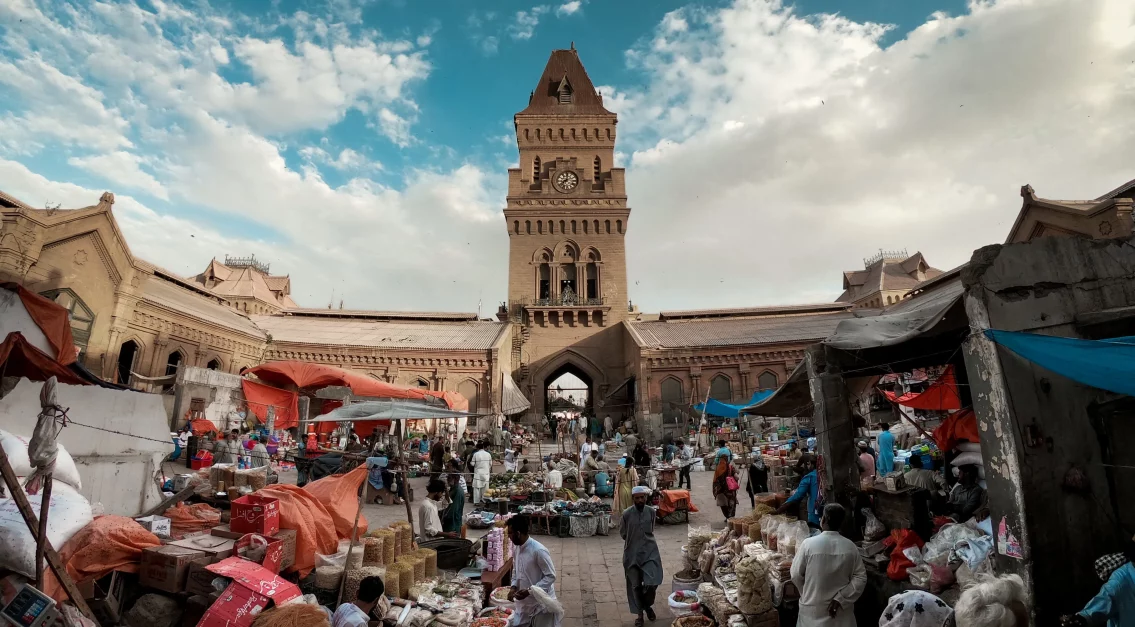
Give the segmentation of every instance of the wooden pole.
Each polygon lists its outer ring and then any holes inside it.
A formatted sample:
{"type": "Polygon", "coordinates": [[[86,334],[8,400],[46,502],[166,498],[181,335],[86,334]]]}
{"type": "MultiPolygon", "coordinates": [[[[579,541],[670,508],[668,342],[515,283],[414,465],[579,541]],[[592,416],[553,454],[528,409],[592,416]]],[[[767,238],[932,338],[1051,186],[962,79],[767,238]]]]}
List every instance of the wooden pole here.
{"type": "Polygon", "coordinates": [[[403,486],[405,494],[402,496],[405,505],[407,520],[410,524],[411,528],[411,534],[413,534],[413,516],[409,498],[410,490],[408,483],[408,475],[407,468],[405,464],[404,446],[404,431],[409,421],[404,420],[397,426],[397,440],[400,469],[403,475],[403,486]]]}
{"type": "Polygon", "coordinates": [[[52,473],[48,473],[43,480],[42,495],[39,519],[39,530],[36,548],[36,587],[42,591],[44,587],[44,552],[47,541],[47,526],[53,480],[52,473]]]}
{"type": "MultiPolygon", "coordinates": [[[[352,530],[351,541],[346,558],[346,563],[350,563],[350,558],[356,545],[356,541],[358,536],[358,525],[364,501],[363,496],[367,489],[367,483],[364,479],[363,483],[360,487],[358,494],[358,506],[352,530]]],[[[342,604],[345,589],[346,571],[341,579],[336,607],[342,604]]]]}
{"type": "Polygon", "coordinates": [[[84,616],[92,620],[96,620],[91,610],[69,575],[60,557],[51,545],[46,535],[40,533],[38,520],[16,475],[12,469],[5,451],[0,446],[0,474],[27,525],[34,539],[38,542],[42,539],[44,556],[52,571],[75,605],[84,616]]]}

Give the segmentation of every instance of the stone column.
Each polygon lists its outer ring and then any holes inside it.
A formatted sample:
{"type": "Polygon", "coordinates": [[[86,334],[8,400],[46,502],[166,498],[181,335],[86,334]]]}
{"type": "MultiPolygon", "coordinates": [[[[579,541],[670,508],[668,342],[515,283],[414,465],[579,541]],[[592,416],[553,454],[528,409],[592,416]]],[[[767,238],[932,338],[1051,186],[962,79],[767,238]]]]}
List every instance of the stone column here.
{"type": "Polygon", "coordinates": [[[156,337],[153,347],[153,353],[149,370],[150,376],[159,376],[164,375],[164,369],[165,363],[164,358],[168,344],[168,335],[163,331],[156,337]]]}
{"type": "Polygon", "coordinates": [[[109,339],[107,348],[105,353],[106,357],[102,370],[102,376],[106,379],[112,379],[114,371],[117,367],[120,348],[119,340],[122,330],[112,327],[109,332],[109,339]]]}
{"type": "Polygon", "coordinates": [[[828,502],[838,502],[850,508],[853,496],[858,489],[858,473],[855,434],[848,394],[840,365],[833,354],[820,344],[809,348],[806,354],[809,372],[809,384],[814,407],[813,424],[817,436],[817,447],[825,462],[825,483],[828,487],[828,502]]]}
{"type": "Polygon", "coordinates": [[[741,382],[741,398],[746,399],[751,398],[752,392],[752,388],[750,384],[750,365],[746,363],[739,364],[739,370],[741,382]]]}

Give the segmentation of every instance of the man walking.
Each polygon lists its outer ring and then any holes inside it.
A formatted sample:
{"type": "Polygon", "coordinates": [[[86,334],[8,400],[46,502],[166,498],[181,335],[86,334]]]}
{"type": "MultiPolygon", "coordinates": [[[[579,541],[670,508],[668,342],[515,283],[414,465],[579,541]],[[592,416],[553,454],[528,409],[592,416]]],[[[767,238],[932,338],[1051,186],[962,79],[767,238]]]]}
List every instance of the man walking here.
{"type": "Polygon", "coordinates": [[[678,449],[677,454],[679,468],[678,487],[680,489],[684,482],[687,490],[692,490],[692,485],[690,473],[693,461],[692,447],[687,447],[684,439],[677,442],[678,449]]]}
{"type": "Polygon", "coordinates": [[[632,491],[632,506],[623,511],[620,534],[625,543],[623,559],[630,613],[637,615],[635,626],[640,627],[644,625],[643,615],[652,622],[657,618],[652,607],[655,601],[657,587],[662,584],[663,576],[662,564],[657,544],[654,536],[655,508],[645,505],[651,490],[644,486],[636,486],[632,491]]]}
{"type": "Polygon", "coordinates": [[[471,458],[473,473],[473,504],[480,504],[484,490],[488,488],[492,461],[492,455],[486,450],[486,445],[484,441],[480,441],[478,445],[477,449],[471,458]]]}
{"type": "Polygon", "coordinates": [[[841,505],[833,503],[824,507],[821,522],[822,533],[800,543],[791,567],[791,579],[800,592],[798,627],[855,627],[854,603],[864,591],[866,580],[865,569],[857,547],[853,542],[839,534],[838,529],[842,526],[846,513],[841,505]]]}
{"type": "Polygon", "coordinates": [[[548,613],[544,607],[531,593],[532,588],[538,588],[552,599],[556,599],[554,584],[556,580],[556,571],[550,553],[544,545],[530,538],[530,521],[527,515],[517,515],[507,521],[508,535],[510,540],[516,547],[513,558],[513,585],[509,594],[509,600],[515,602],[514,612],[509,623],[511,627],[559,627],[561,615],[548,613]]]}

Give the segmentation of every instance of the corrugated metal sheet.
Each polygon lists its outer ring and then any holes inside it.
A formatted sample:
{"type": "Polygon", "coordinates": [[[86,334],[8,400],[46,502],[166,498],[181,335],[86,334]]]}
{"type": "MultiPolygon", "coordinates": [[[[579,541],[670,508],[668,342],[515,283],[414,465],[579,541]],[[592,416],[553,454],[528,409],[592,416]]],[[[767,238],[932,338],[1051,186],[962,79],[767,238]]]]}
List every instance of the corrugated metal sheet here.
{"type": "Polygon", "coordinates": [[[402,322],[348,319],[325,319],[295,316],[253,316],[256,325],[271,334],[275,343],[347,345],[396,349],[485,350],[491,349],[505,328],[505,323],[484,321],[466,322],[402,322]]]}
{"type": "Polygon", "coordinates": [[[807,341],[820,341],[831,335],[840,321],[856,317],[864,312],[845,311],[829,314],[817,314],[755,318],[678,321],[628,322],[642,339],[645,348],[665,349],[670,348],[727,346],[759,344],[774,344],[807,341]]]}

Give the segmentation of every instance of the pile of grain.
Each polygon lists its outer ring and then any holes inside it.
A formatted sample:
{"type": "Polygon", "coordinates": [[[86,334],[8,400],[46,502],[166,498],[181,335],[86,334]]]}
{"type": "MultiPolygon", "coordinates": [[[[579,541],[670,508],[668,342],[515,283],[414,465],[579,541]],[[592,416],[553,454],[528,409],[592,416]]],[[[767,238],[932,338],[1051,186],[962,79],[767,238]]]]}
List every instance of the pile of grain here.
{"type": "Polygon", "coordinates": [[[347,571],[345,577],[343,603],[352,602],[356,600],[358,595],[358,590],[363,579],[372,576],[377,576],[383,579],[384,584],[387,584],[386,573],[386,569],[381,567],[362,567],[362,568],[347,571]]]}
{"type": "Polygon", "coordinates": [[[397,573],[399,579],[398,594],[398,598],[406,598],[409,589],[415,582],[413,565],[402,561],[397,561],[392,565],[387,565],[387,576],[393,578],[393,573],[397,573]]]}
{"type": "Polygon", "coordinates": [[[384,538],[380,536],[369,536],[363,538],[363,566],[382,566],[384,563],[383,558],[384,538]]]}
{"type": "Polygon", "coordinates": [[[397,535],[393,530],[387,529],[381,529],[374,532],[375,536],[382,538],[382,564],[387,565],[392,564],[396,558],[396,549],[397,535]]]}
{"type": "Polygon", "coordinates": [[[405,554],[402,548],[404,538],[407,534],[406,530],[403,526],[395,525],[391,525],[390,529],[394,534],[393,547],[393,559],[396,560],[405,554]]]}
{"type": "Polygon", "coordinates": [[[426,577],[425,562],[425,558],[414,553],[410,553],[402,556],[399,560],[413,567],[414,575],[414,581],[417,582],[423,581],[426,577]]]}
{"type": "Polygon", "coordinates": [[[391,525],[392,528],[398,528],[402,530],[400,538],[400,544],[401,554],[407,554],[413,551],[413,529],[411,524],[407,521],[399,521],[391,525]]]}
{"type": "Polygon", "coordinates": [[[414,554],[424,560],[424,576],[427,578],[432,578],[437,576],[437,553],[435,549],[419,548],[414,554]]]}
{"type": "Polygon", "coordinates": [[[337,566],[326,565],[316,568],[315,575],[315,586],[324,589],[337,589],[343,576],[344,568],[337,566]]]}

